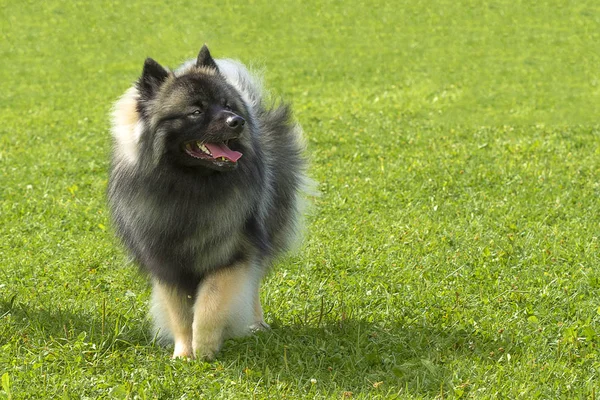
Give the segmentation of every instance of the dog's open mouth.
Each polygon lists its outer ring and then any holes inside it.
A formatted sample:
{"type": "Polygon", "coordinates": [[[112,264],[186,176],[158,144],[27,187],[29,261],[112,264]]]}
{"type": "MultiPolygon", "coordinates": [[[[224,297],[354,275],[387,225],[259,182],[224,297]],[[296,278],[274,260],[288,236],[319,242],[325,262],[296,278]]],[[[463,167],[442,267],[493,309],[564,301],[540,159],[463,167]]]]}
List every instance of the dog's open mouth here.
{"type": "Polygon", "coordinates": [[[190,156],[198,160],[202,160],[213,164],[217,167],[220,167],[226,169],[234,168],[238,160],[242,157],[242,153],[231,149],[228,147],[229,141],[218,143],[203,143],[200,141],[191,141],[184,144],[184,151],[190,156]]]}

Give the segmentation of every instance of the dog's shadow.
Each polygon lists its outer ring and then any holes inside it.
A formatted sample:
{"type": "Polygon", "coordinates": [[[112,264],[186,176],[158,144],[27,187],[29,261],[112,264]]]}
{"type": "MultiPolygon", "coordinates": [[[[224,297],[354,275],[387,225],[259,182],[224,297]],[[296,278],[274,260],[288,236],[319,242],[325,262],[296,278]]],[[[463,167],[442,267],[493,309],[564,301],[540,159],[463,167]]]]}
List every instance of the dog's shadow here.
{"type": "MultiPolygon", "coordinates": [[[[109,347],[113,349],[122,348],[128,348],[134,345],[146,345],[154,340],[151,335],[150,322],[146,319],[142,319],[143,323],[132,313],[119,314],[109,309],[104,309],[101,303],[97,310],[88,312],[78,308],[74,308],[67,305],[50,309],[42,306],[26,304],[21,302],[14,296],[8,299],[0,299],[0,318],[10,314],[11,323],[16,330],[23,332],[25,336],[39,336],[44,337],[46,341],[55,341],[62,344],[69,342],[90,345],[99,352],[109,347]]],[[[0,346],[4,342],[0,336],[0,346]]]]}
{"type": "Polygon", "coordinates": [[[521,350],[508,339],[485,337],[476,332],[458,328],[438,329],[417,323],[407,326],[388,321],[378,323],[355,319],[349,319],[344,321],[330,322],[320,327],[295,326],[280,326],[275,322],[272,330],[259,333],[251,337],[227,341],[219,359],[226,363],[236,365],[251,378],[256,371],[256,380],[289,380],[291,385],[309,386],[318,383],[356,394],[361,393],[367,395],[396,393],[400,391],[430,396],[451,392],[453,387],[462,384],[462,390],[468,390],[470,367],[454,362],[470,358],[479,362],[494,363],[506,352],[510,351],[513,355],[521,350]],[[464,372],[465,382],[457,382],[457,364],[467,368],[464,372]],[[271,371],[269,376],[265,376],[266,371],[271,371]]]}
{"type": "MultiPolygon", "coordinates": [[[[458,328],[440,329],[420,323],[406,325],[388,321],[374,322],[357,319],[346,319],[338,321],[327,321],[319,326],[291,326],[272,321],[272,329],[246,337],[226,341],[217,362],[236,370],[244,379],[255,380],[257,384],[280,382],[297,387],[319,385],[354,394],[390,394],[402,391],[427,396],[433,396],[448,392],[461,383],[468,389],[468,371],[463,371],[467,382],[457,382],[457,366],[466,364],[457,361],[469,359],[479,363],[495,363],[506,352],[516,356],[521,350],[506,337],[489,338],[475,331],[458,328]]],[[[130,317],[110,313],[103,317],[98,309],[92,316],[78,310],[31,308],[12,299],[0,299],[0,317],[9,313],[16,330],[40,332],[50,340],[67,341],[83,341],[100,350],[110,347],[112,351],[125,351],[134,348],[150,352],[163,352],[167,358],[172,350],[154,344],[147,318],[140,323],[139,313],[129,313],[130,317]]]]}

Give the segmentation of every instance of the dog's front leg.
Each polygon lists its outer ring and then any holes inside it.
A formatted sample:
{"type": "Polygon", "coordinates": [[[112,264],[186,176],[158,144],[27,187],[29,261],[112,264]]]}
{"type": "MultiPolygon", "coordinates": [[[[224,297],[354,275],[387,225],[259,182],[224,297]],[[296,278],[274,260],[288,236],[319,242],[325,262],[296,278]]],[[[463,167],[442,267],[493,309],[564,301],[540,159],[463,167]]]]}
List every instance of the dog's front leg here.
{"type": "Polygon", "coordinates": [[[153,285],[153,307],[156,321],[161,328],[168,330],[174,340],[174,349],[173,358],[182,357],[192,357],[192,334],[193,300],[192,296],[176,287],[165,284],[155,279],[153,285]]]}
{"type": "Polygon", "coordinates": [[[205,360],[213,360],[226,338],[248,334],[254,319],[254,296],[260,281],[261,275],[250,262],[241,262],[218,270],[205,277],[199,288],[194,306],[193,329],[193,350],[196,357],[205,360]]]}

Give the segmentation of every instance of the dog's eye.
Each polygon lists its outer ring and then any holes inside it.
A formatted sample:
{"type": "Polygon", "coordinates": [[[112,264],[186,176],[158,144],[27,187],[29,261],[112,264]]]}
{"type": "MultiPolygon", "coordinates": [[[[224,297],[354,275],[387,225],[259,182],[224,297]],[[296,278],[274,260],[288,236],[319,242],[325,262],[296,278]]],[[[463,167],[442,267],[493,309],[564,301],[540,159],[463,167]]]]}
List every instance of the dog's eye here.
{"type": "Polygon", "coordinates": [[[226,102],[224,106],[225,110],[232,111],[232,107],[227,103],[226,102]]]}
{"type": "Polygon", "coordinates": [[[194,118],[198,117],[202,115],[202,111],[199,109],[195,109],[194,111],[189,114],[189,116],[194,118]]]}

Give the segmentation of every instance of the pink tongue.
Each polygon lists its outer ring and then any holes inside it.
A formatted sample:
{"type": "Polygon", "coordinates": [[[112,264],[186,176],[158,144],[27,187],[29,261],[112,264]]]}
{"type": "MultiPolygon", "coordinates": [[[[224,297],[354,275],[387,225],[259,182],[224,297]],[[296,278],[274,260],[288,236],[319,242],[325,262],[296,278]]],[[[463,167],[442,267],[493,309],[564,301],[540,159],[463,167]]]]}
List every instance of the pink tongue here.
{"type": "Polygon", "coordinates": [[[242,157],[242,153],[229,149],[225,144],[211,143],[205,143],[205,146],[209,149],[214,159],[221,157],[225,158],[232,162],[235,162],[242,157]]]}

